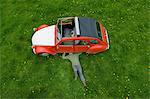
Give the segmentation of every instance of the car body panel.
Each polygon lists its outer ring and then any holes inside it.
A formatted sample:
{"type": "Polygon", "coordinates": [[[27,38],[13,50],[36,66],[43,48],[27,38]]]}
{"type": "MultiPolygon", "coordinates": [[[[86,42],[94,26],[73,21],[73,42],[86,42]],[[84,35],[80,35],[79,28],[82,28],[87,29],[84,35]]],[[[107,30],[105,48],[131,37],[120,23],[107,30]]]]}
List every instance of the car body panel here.
{"type": "Polygon", "coordinates": [[[57,45],[57,52],[60,53],[73,53],[74,51],[74,46],[72,45],[57,45]]]}
{"type": "Polygon", "coordinates": [[[88,50],[90,46],[88,45],[75,45],[74,47],[74,51],[75,53],[86,52],[88,50]]]}
{"type": "Polygon", "coordinates": [[[99,44],[95,45],[91,47],[87,50],[87,53],[92,54],[94,54],[105,51],[106,47],[107,46],[101,45],[97,45],[99,44]]]}
{"type": "Polygon", "coordinates": [[[56,52],[56,48],[51,46],[32,46],[33,52],[36,54],[47,53],[53,55],[54,55],[58,52],[56,52]]]}

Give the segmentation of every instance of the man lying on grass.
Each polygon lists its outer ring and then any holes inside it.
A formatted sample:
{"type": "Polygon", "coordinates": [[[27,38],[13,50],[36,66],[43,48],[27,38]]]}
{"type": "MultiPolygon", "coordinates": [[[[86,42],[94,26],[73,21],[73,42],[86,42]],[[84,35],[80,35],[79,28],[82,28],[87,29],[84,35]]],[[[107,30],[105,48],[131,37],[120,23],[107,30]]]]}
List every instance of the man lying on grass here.
{"type": "Polygon", "coordinates": [[[69,59],[71,61],[73,70],[75,75],[75,81],[77,78],[79,74],[80,79],[82,82],[84,86],[86,86],[86,82],[82,72],[82,70],[79,59],[79,55],[82,53],[75,54],[71,53],[68,54],[70,55],[65,56],[65,52],[62,56],[63,59],[69,59]]]}

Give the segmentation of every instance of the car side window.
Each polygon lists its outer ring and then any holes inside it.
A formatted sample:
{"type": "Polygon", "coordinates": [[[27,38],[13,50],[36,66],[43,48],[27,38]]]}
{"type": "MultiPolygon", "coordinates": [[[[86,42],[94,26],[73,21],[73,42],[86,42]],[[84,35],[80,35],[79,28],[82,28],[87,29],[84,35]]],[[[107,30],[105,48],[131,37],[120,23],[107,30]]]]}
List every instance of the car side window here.
{"type": "Polygon", "coordinates": [[[74,41],[72,40],[68,40],[63,42],[62,42],[58,45],[73,45],[74,43],[74,41]]]}
{"type": "Polygon", "coordinates": [[[100,43],[96,40],[90,40],[90,43],[93,44],[98,44],[100,43]]]}
{"type": "Polygon", "coordinates": [[[75,40],[75,43],[78,43],[74,45],[88,45],[90,44],[86,41],[82,40],[75,40]]]}

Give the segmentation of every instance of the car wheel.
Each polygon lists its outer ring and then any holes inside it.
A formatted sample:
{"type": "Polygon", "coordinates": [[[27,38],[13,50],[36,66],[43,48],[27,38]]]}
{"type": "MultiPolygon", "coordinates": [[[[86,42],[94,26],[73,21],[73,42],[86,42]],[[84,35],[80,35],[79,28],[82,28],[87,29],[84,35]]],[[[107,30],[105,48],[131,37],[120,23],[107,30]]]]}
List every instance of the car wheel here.
{"type": "Polygon", "coordinates": [[[48,56],[50,54],[46,53],[41,53],[38,55],[43,56],[48,56]]]}

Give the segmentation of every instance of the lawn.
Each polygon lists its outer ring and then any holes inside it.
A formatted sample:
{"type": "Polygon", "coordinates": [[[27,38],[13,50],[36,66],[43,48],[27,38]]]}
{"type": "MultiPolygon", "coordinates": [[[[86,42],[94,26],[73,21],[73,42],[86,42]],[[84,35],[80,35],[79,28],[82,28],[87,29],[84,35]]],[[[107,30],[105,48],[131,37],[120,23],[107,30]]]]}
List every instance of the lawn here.
{"type": "Polygon", "coordinates": [[[0,98],[34,98],[67,99],[89,99],[87,98],[99,99],[103,98],[106,99],[110,98],[111,99],[124,99],[128,97],[132,99],[148,99],[150,96],[150,56],[150,46],[148,46],[150,43],[150,27],[149,29],[150,15],[149,11],[150,9],[149,5],[149,0],[1,0],[0,3],[0,73],[0,98]],[[31,39],[33,32],[33,28],[38,26],[42,24],[47,24],[51,25],[55,24],[58,18],[63,17],[67,17],[70,16],[85,16],[94,18],[99,21],[105,26],[108,31],[110,42],[110,48],[108,51],[94,55],[88,55],[84,53],[80,56],[81,63],[84,71],[84,74],[88,82],[88,89],[84,89],[79,79],[76,82],[73,77],[74,75],[71,67],[71,63],[67,60],[63,60],[60,55],[44,57],[38,56],[33,54],[31,47],[31,39]]]}

